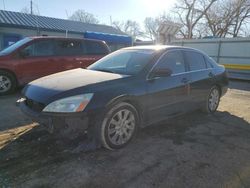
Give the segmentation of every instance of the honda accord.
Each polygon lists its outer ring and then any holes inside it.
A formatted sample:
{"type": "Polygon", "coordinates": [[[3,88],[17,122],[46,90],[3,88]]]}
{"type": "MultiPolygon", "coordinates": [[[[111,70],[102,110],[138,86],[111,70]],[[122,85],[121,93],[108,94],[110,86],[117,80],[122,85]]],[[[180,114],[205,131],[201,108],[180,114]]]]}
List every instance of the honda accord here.
{"type": "Polygon", "coordinates": [[[146,46],[125,48],[112,53],[94,63],[86,69],[75,69],[47,76],[29,83],[22,91],[23,96],[18,102],[22,111],[47,128],[51,132],[56,132],[62,130],[74,130],[80,133],[84,130],[93,135],[100,145],[110,150],[121,148],[130,142],[134,137],[139,129],[163,120],[197,109],[201,109],[207,113],[212,113],[216,111],[221,97],[226,93],[228,84],[228,78],[224,67],[218,64],[206,54],[195,49],[162,45],[164,46],[146,46]]]}

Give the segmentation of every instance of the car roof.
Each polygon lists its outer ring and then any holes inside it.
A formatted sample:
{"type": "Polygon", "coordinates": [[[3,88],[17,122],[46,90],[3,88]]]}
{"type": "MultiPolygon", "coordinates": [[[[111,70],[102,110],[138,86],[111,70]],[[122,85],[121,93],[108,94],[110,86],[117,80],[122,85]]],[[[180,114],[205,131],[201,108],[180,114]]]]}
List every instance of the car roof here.
{"type": "Polygon", "coordinates": [[[146,45],[144,46],[136,46],[124,48],[122,49],[131,50],[162,50],[166,49],[170,47],[171,47],[173,46],[163,45],[146,45]]]}
{"type": "MultiPolygon", "coordinates": [[[[157,50],[155,51],[161,50],[174,49],[178,48],[179,49],[194,49],[192,48],[179,46],[167,45],[146,45],[144,46],[136,46],[124,48],[122,49],[131,50],[157,50]]],[[[194,50],[196,50],[195,48],[194,50]]]]}
{"type": "Polygon", "coordinates": [[[202,54],[206,54],[202,51],[194,48],[181,46],[167,45],[146,45],[144,46],[136,46],[124,48],[122,49],[129,50],[151,50],[160,51],[164,51],[172,49],[176,49],[191,50],[202,53],[202,54]]]}
{"type": "Polygon", "coordinates": [[[32,40],[41,39],[57,39],[72,40],[84,40],[89,41],[104,42],[105,44],[105,41],[92,39],[82,38],[65,37],[62,36],[28,36],[30,37],[26,37],[32,39],[32,40]]]}

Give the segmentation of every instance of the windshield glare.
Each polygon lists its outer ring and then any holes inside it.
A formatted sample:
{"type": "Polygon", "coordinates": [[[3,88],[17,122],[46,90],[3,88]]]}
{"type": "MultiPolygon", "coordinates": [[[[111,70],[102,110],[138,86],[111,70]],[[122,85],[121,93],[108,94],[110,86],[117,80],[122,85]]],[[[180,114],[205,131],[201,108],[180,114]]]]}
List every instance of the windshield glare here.
{"type": "Polygon", "coordinates": [[[23,38],[25,39],[20,40],[12,45],[6,48],[1,51],[0,50],[0,55],[6,55],[11,53],[21,46],[28,42],[32,40],[33,39],[27,38],[23,38]]]}
{"type": "Polygon", "coordinates": [[[134,75],[140,72],[149,62],[153,58],[155,51],[153,50],[119,50],[115,52],[110,54],[88,67],[88,69],[115,73],[129,75],[134,75]]]}

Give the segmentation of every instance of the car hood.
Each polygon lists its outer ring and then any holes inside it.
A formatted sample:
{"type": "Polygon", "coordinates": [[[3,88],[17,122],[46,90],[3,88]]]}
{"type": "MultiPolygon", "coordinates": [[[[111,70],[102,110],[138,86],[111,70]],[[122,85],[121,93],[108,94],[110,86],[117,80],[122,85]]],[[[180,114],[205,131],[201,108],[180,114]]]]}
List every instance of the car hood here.
{"type": "Polygon", "coordinates": [[[98,83],[102,83],[108,81],[115,80],[127,77],[127,75],[124,75],[104,72],[82,69],[75,69],[73,70],[65,71],[41,78],[31,82],[23,89],[23,95],[28,98],[36,101],[42,103],[46,104],[50,101],[58,98],[65,93],[78,94],[82,92],[87,86],[92,85],[97,85],[98,83]]]}

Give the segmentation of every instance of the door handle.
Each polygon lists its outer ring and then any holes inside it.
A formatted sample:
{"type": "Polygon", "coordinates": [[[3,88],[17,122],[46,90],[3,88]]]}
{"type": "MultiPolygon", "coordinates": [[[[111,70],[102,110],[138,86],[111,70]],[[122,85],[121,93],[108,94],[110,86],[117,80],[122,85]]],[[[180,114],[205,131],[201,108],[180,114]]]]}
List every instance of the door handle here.
{"type": "Polygon", "coordinates": [[[190,81],[186,78],[182,78],[181,82],[186,84],[187,83],[190,81]]]}

